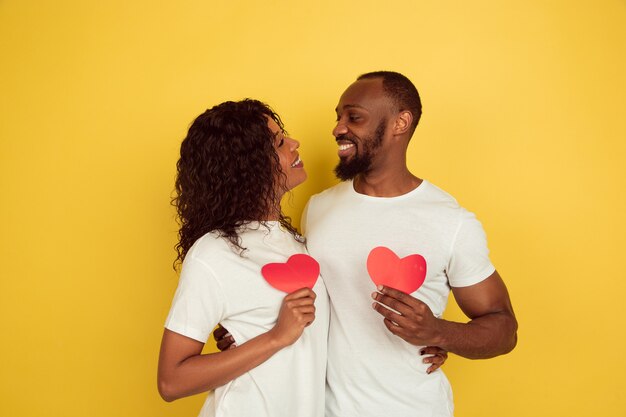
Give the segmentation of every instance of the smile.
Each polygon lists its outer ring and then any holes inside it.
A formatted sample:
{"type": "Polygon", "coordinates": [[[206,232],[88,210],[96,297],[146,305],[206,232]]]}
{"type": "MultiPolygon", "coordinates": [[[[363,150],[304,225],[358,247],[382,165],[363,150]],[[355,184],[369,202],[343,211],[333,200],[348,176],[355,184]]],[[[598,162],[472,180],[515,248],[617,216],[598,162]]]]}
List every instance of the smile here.
{"type": "Polygon", "coordinates": [[[291,164],[291,167],[294,168],[300,164],[302,163],[302,162],[299,156],[298,156],[295,161],[291,164]]]}
{"type": "Polygon", "coordinates": [[[348,139],[343,138],[338,140],[337,139],[338,151],[338,155],[340,158],[344,158],[354,154],[356,154],[356,150],[357,148],[355,143],[348,139]]]}

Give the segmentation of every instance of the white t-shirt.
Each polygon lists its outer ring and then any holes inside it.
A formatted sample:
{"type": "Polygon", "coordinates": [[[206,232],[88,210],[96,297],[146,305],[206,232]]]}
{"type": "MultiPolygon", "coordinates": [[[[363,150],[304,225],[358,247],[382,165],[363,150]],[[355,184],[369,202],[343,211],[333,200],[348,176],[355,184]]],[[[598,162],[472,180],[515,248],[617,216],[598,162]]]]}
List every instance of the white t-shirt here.
{"type": "MultiPolygon", "coordinates": [[[[247,250],[242,258],[232,250],[226,240],[210,233],[197,240],[187,254],[183,263],[179,284],[165,326],[170,330],[205,343],[215,326],[220,322],[233,336],[236,343],[240,345],[274,327],[285,293],[270,286],[261,275],[261,267],[268,263],[285,262],[293,254],[306,253],[305,246],[296,240],[276,222],[268,222],[270,230],[256,224],[250,226],[241,234],[242,244],[247,250]]],[[[324,413],[324,399],[328,322],[328,299],[323,281],[318,279],[313,289],[316,294],[316,319],[295,343],[279,351],[262,364],[209,394],[200,416],[232,417],[291,416],[323,417],[324,413]]]]}
{"type": "Polygon", "coordinates": [[[420,347],[411,345],[388,331],[383,322],[383,317],[372,308],[371,292],[377,291],[365,267],[368,254],[376,246],[385,246],[402,258],[412,254],[420,254],[426,259],[427,271],[423,285],[411,295],[427,304],[438,318],[446,307],[450,286],[461,287],[475,284],[490,276],[495,270],[489,259],[486,238],[481,225],[474,215],[464,209],[448,194],[426,181],[408,194],[391,198],[378,198],[356,193],[350,180],[339,184],[311,198],[305,210],[302,223],[306,234],[309,253],[319,261],[331,303],[331,316],[328,351],[326,417],[403,417],[412,416],[447,417],[453,415],[453,402],[449,383],[441,369],[428,375],[419,353],[420,347]]]}

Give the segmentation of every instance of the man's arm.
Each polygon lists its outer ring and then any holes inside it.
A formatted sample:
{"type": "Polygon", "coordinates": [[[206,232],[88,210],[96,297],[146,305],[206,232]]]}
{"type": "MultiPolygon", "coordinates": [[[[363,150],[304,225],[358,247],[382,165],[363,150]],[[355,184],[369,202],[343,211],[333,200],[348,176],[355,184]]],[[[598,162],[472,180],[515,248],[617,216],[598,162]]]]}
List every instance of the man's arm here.
{"type": "Polygon", "coordinates": [[[498,273],[494,272],[491,276],[479,283],[468,287],[457,287],[452,290],[458,305],[471,320],[467,323],[459,323],[436,318],[426,304],[407,294],[391,288],[382,286],[372,296],[376,301],[372,307],[384,317],[384,323],[391,332],[409,343],[419,346],[427,345],[438,346],[445,350],[470,359],[482,359],[489,358],[510,352],[515,347],[517,340],[517,323],[506,287],[498,273]]]}

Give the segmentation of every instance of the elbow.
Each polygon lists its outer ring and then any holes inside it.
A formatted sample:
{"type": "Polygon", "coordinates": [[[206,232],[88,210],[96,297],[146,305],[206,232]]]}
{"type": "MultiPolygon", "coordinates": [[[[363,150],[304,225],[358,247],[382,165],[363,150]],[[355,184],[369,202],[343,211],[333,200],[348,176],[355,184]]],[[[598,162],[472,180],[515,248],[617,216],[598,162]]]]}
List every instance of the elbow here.
{"type": "Polygon", "coordinates": [[[514,315],[510,317],[509,331],[510,337],[509,335],[508,341],[502,354],[508,354],[516,347],[518,339],[517,333],[518,327],[518,323],[514,315]]]}
{"type": "Polygon", "coordinates": [[[475,357],[472,359],[486,359],[508,354],[516,347],[518,339],[517,333],[518,327],[518,323],[513,313],[500,315],[498,326],[493,328],[494,332],[492,335],[493,337],[489,343],[489,349],[485,345],[485,350],[481,352],[475,357]]]}
{"type": "Polygon", "coordinates": [[[179,398],[180,398],[176,393],[174,388],[171,383],[163,378],[158,378],[157,385],[158,391],[162,399],[167,402],[171,402],[179,398]]]}
{"type": "Polygon", "coordinates": [[[517,333],[515,332],[510,338],[508,342],[504,347],[500,354],[501,355],[507,354],[514,350],[517,344],[517,333]]]}

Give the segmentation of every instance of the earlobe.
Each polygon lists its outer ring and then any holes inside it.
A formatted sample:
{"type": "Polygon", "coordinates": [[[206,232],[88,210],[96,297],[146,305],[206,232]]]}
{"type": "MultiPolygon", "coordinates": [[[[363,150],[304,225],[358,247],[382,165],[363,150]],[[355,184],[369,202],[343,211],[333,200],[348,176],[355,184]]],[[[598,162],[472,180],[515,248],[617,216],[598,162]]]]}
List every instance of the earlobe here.
{"type": "Polygon", "coordinates": [[[400,135],[408,132],[412,123],[413,117],[410,111],[401,111],[397,116],[395,122],[394,129],[394,133],[400,135]]]}

